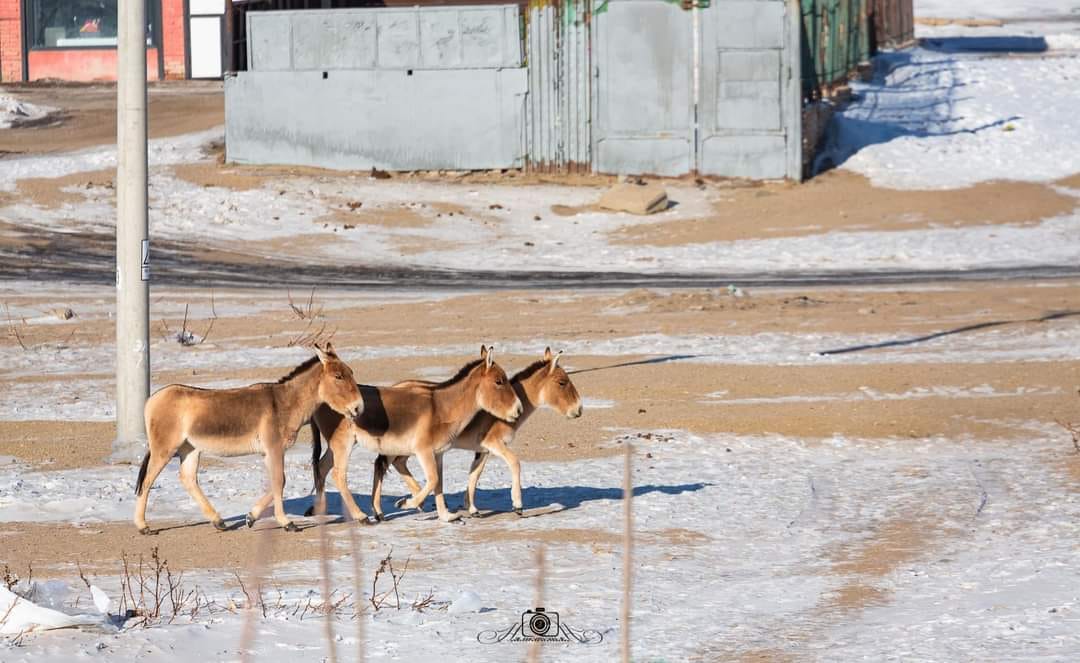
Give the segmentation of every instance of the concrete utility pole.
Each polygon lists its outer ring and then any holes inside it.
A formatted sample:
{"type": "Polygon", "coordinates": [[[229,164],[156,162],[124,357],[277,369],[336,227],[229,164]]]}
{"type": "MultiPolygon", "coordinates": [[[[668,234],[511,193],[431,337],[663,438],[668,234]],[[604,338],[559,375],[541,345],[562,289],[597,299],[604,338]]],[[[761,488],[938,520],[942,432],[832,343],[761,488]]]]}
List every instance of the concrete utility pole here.
{"type": "Polygon", "coordinates": [[[117,267],[117,313],[116,318],[117,372],[116,413],[117,437],[114,441],[112,459],[116,462],[136,461],[146,450],[146,440],[143,410],[150,389],[149,344],[149,270],[147,150],[146,23],[145,0],[120,0],[118,10],[117,161],[117,267]]]}

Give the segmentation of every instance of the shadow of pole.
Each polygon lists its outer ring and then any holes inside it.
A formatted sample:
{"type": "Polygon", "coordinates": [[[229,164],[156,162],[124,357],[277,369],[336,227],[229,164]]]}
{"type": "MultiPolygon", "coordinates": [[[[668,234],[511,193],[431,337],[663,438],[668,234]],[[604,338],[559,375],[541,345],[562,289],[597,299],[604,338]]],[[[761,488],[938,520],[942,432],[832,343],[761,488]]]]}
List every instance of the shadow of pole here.
{"type": "Polygon", "coordinates": [[[843,354],[890,347],[913,345],[947,336],[954,335],[996,327],[1009,325],[1031,323],[1040,323],[1080,315],[1080,311],[1072,310],[1052,312],[1040,317],[1031,319],[993,321],[963,326],[958,328],[907,339],[899,339],[872,344],[868,344],[828,350],[817,353],[822,356],[843,354]]]}
{"type": "Polygon", "coordinates": [[[680,354],[626,362],[590,368],[567,371],[568,375],[578,374],[624,367],[659,364],[695,358],[703,356],[698,354],[680,354]]]}

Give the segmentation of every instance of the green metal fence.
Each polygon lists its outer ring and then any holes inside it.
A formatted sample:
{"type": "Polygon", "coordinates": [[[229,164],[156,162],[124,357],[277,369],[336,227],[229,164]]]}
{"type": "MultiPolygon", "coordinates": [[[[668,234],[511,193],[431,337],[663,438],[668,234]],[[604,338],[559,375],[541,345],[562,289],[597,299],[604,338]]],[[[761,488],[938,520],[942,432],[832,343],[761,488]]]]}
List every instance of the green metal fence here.
{"type": "Polygon", "coordinates": [[[910,40],[912,32],[912,0],[799,0],[802,17],[802,79],[804,96],[812,98],[819,95],[824,88],[847,79],[859,63],[869,60],[877,45],[895,45],[910,40]]]}
{"type": "Polygon", "coordinates": [[[800,0],[803,26],[802,78],[804,95],[813,97],[823,88],[848,76],[858,63],[869,59],[871,42],[867,10],[868,0],[800,0]]]}

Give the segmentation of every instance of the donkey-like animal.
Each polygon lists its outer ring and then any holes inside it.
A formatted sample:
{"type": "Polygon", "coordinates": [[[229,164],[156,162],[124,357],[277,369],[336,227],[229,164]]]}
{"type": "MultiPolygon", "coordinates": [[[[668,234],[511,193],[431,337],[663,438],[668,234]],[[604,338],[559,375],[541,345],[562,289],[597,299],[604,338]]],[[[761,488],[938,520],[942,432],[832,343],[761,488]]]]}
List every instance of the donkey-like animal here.
{"type": "MultiPolygon", "coordinates": [[[[234,389],[205,389],[175,384],[161,388],[147,400],[144,410],[149,449],[142,462],[135,488],[138,498],[133,519],[136,526],[143,535],[150,531],[145,519],[149,490],[160,473],[174,455],[181,457],[180,477],[184,487],[217,529],[226,529],[225,523],[199,487],[197,477],[200,453],[204,451],[218,456],[235,456],[259,453],[265,457],[277,523],[290,532],[298,529],[286,516],[283,505],[284,473],[284,453],[295,441],[298,432],[321,405],[355,420],[363,411],[363,401],[351,368],[338,357],[328,342],[324,348],[315,347],[317,355],[299,366],[276,383],[260,383],[234,389]]],[[[248,515],[249,526],[260,513],[260,509],[248,515]]]]}
{"type": "MultiPolygon", "coordinates": [[[[331,470],[346,510],[355,521],[366,521],[366,515],[355,502],[347,484],[347,464],[353,445],[357,442],[375,453],[397,456],[418,456],[427,481],[406,508],[419,508],[429,493],[435,492],[439,518],[447,522],[460,517],[446,510],[442,495],[441,455],[481,410],[496,418],[514,421],[523,413],[523,405],[502,368],[495,363],[493,351],[481,345],[481,358],[467,364],[452,378],[440,383],[422,386],[381,387],[359,386],[364,399],[364,413],[353,423],[328,408],[319,408],[313,420],[313,462],[316,496],[310,513],[325,513],[325,478],[331,470]],[[328,439],[328,452],[320,458],[321,447],[320,434],[328,439]]],[[[374,502],[375,517],[381,520],[382,512],[379,502],[374,502]]]]}
{"type": "MultiPolygon", "coordinates": [[[[576,389],[565,370],[557,364],[563,352],[553,355],[550,348],[546,348],[542,359],[530,365],[513,376],[511,383],[524,407],[521,416],[513,422],[504,421],[483,413],[478,413],[461,434],[453,440],[449,448],[475,451],[465,498],[465,504],[470,515],[478,514],[475,498],[477,485],[490,453],[499,456],[508,466],[512,476],[511,494],[514,511],[521,516],[522,508],[520,460],[508,446],[516,433],[534,411],[543,407],[548,407],[571,419],[582,416],[582,402],[576,389]]],[[[407,466],[407,457],[380,455],[376,460],[372,502],[377,505],[381,496],[381,483],[389,465],[393,464],[415,498],[420,488],[407,466]]],[[[435,383],[413,380],[400,383],[394,386],[430,386],[435,383]]]]}

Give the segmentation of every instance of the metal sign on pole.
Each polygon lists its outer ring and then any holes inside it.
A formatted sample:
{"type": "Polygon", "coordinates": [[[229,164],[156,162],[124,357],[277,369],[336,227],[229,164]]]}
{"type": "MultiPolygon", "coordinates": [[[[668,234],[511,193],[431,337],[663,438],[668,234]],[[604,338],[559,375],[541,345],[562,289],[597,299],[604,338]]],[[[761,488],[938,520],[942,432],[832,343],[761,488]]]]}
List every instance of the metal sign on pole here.
{"type": "Polygon", "coordinates": [[[116,330],[117,356],[116,381],[116,414],[117,436],[114,442],[112,458],[115,462],[136,461],[147,450],[143,410],[150,386],[149,347],[149,293],[150,261],[148,231],[146,36],[146,0],[120,0],[118,10],[117,131],[117,189],[116,274],[117,300],[116,330]]]}

